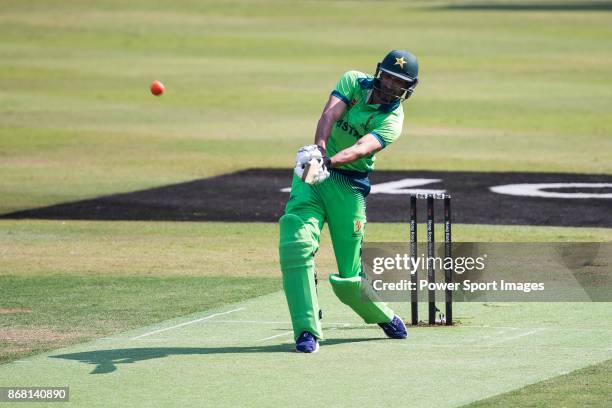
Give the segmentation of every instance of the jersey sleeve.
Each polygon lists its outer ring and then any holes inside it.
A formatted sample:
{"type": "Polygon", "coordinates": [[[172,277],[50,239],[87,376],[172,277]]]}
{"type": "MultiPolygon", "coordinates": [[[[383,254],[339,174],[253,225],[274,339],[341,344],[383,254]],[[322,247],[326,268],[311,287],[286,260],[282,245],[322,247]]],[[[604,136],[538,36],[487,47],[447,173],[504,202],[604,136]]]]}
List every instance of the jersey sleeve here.
{"type": "Polygon", "coordinates": [[[331,94],[337,97],[350,106],[350,103],[354,97],[356,88],[360,85],[358,85],[359,71],[349,71],[342,75],[342,76],[334,89],[331,94]]]}
{"type": "Polygon", "coordinates": [[[403,115],[389,115],[379,124],[375,128],[369,132],[371,134],[378,139],[381,144],[382,148],[383,148],[397,140],[400,136],[402,131],[403,119],[403,115]]]}

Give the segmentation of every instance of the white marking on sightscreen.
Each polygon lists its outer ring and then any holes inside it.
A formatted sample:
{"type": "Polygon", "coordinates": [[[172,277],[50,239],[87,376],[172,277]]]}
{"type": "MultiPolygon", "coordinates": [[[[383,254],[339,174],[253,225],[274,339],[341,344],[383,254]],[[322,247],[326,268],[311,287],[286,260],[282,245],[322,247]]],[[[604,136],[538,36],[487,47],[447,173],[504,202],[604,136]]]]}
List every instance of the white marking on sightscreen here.
{"type": "Polygon", "coordinates": [[[412,187],[417,187],[440,182],[442,179],[430,179],[420,178],[416,179],[412,178],[404,179],[396,181],[377,184],[372,186],[370,194],[443,194],[447,192],[445,190],[416,189],[412,187]]]}
{"type": "MultiPolygon", "coordinates": [[[[409,178],[373,185],[369,194],[383,194],[406,195],[415,194],[413,195],[421,194],[425,195],[432,194],[437,195],[446,193],[446,190],[428,189],[418,189],[413,187],[418,187],[439,182],[442,180],[440,179],[409,178]]],[[[281,192],[289,193],[291,191],[291,187],[281,189],[281,192]]]]}
{"type": "Polygon", "coordinates": [[[243,307],[241,308],[235,309],[225,312],[218,313],[211,315],[198,319],[191,321],[179,324],[174,326],[153,331],[130,339],[131,340],[137,340],[150,335],[170,330],[180,327],[208,320],[218,316],[225,315],[246,309],[243,307]]]}
{"type": "Polygon", "coordinates": [[[580,188],[612,188],[612,183],[538,183],[534,184],[512,184],[490,187],[491,191],[499,194],[503,194],[517,196],[540,197],[545,198],[576,198],[580,199],[589,198],[612,198],[612,193],[569,193],[542,191],[544,189],[580,188]]]}
{"type": "MultiPolygon", "coordinates": [[[[524,183],[522,184],[512,184],[489,187],[490,191],[500,194],[516,196],[551,198],[569,198],[573,199],[596,198],[607,199],[612,198],[612,193],[570,193],[541,191],[545,189],[580,188],[612,188],[612,183],[524,183]]],[[[439,179],[408,178],[396,181],[383,183],[372,185],[370,194],[419,195],[438,195],[445,194],[447,190],[425,189],[421,189],[413,188],[443,181],[439,179]]],[[[286,193],[291,193],[291,187],[287,187],[279,191],[286,193]]]]}

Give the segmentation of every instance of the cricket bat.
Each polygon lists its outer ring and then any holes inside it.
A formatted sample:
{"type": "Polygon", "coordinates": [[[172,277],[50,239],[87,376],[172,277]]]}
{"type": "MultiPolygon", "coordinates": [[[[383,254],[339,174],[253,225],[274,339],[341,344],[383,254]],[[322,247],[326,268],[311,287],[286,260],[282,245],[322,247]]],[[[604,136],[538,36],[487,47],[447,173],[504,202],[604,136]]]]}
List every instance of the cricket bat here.
{"type": "Polygon", "coordinates": [[[322,165],[322,162],[315,158],[312,158],[310,162],[305,165],[304,170],[302,174],[302,181],[308,184],[313,184],[315,176],[319,173],[322,165]]]}

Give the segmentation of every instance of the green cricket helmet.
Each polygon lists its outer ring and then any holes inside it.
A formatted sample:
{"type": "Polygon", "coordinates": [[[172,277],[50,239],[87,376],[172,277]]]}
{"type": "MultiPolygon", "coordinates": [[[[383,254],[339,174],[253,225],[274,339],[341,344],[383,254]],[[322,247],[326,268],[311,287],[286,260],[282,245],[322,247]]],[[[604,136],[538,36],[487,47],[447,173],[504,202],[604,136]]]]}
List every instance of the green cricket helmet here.
{"type": "Polygon", "coordinates": [[[393,50],[386,55],[382,61],[378,63],[375,75],[375,88],[380,92],[397,100],[404,100],[411,96],[418,82],[418,63],[416,58],[411,52],[400,50],[393,50]],[[380,79],[381,73],[387,74],[405,81],[404,86],[395,90],[385,89],[381,86],[380,79]]]}

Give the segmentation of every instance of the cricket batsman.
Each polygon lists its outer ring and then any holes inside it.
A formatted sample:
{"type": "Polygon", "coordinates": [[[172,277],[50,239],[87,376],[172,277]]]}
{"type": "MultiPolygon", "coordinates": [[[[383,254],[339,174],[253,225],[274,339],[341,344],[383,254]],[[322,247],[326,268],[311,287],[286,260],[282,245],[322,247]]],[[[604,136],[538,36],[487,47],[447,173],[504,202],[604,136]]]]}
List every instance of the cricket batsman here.
{"type": "Polygon", "coordinates": [[[355,71],[348,71],[342,76],[328,99],[318,123],[313,144],[300,148],[297,154],[290,196],[283,216],[279,219],[280,229],[279,255],[284,287],[292,322],[297,352],[314,353],[319,349],[318,340],[323,339],[317,295],[314,256],[318,249],[321,230],[327,221],[339,273],[329,276],[334,293],[345,304],[351,308],[368,324],[378,324],[389,338],[402,339],[408,337],[404,322],[383,302],[364,302],[361,295],[361,249],[366,221],[366,198],[370,190],[368,175],[374,168],[375,154],[388,146],[400,137],[404,116],[401,102],[411,96],[418,82],[418,64],[414,55],[407,51],[393,50],[379,63],[374,76],[355,71]]]}

